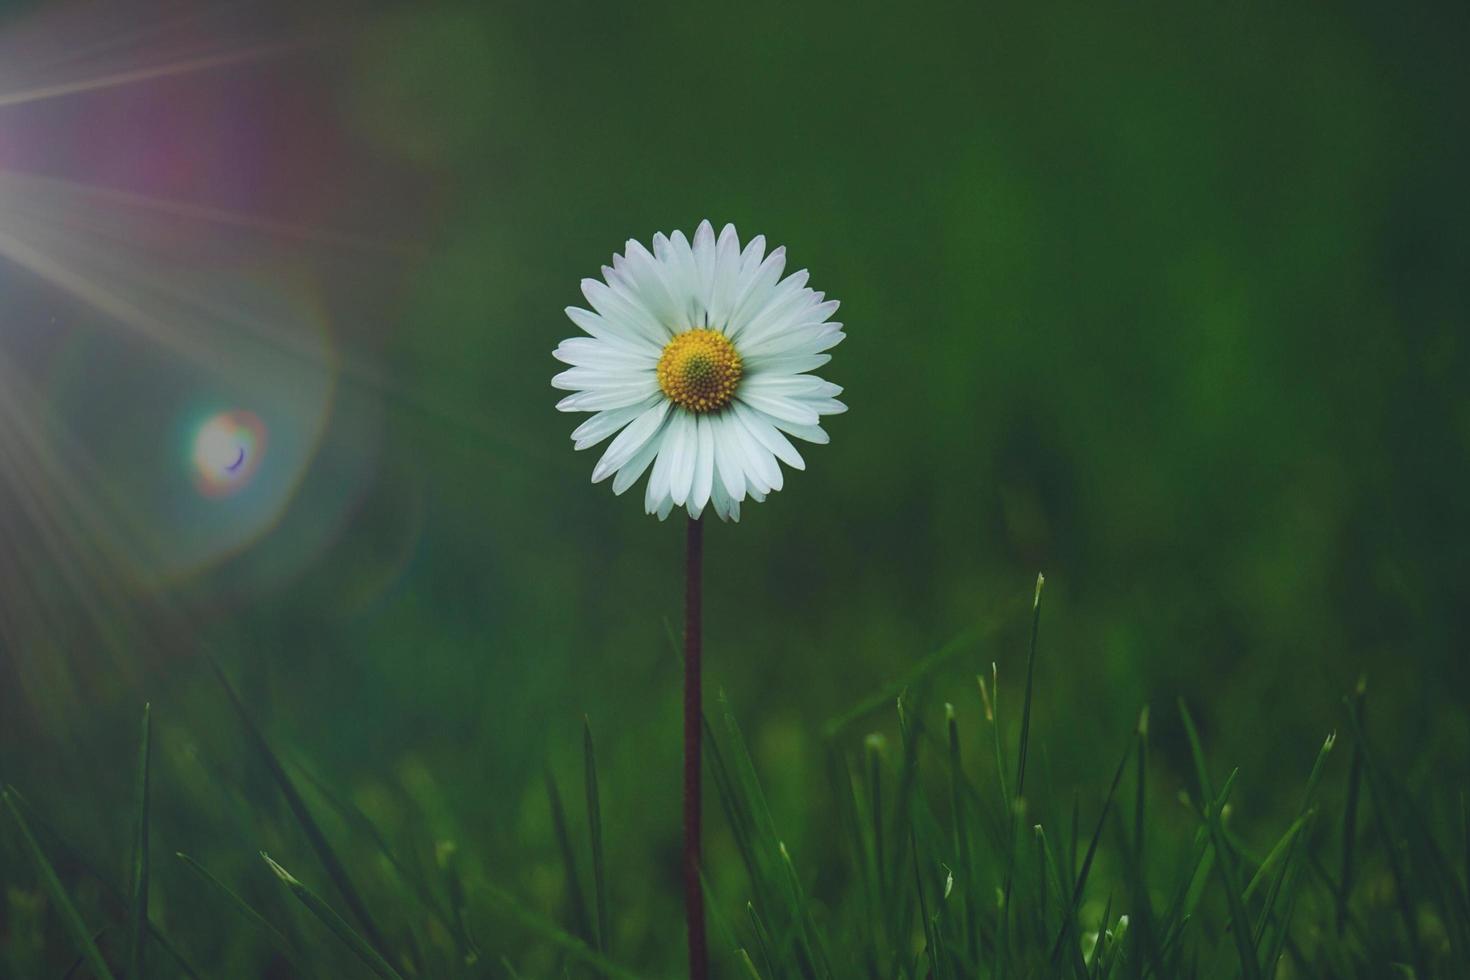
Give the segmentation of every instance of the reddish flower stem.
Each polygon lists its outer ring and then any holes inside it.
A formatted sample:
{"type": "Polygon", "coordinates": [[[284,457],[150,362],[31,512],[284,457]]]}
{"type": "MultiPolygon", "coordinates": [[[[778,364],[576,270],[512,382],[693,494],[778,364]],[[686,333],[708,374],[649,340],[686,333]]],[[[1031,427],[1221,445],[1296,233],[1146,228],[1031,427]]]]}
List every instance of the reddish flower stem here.
{"type": "Polygon", "coordinates": [[[702,521],[691,518],[687,524],[686,548],[684,715],[683,866],[690,980],[708,980],[708,963],[703,895],[700,877],[701,853],[701,746],[702,724],[701,672],[702,634],[702,521]]]}

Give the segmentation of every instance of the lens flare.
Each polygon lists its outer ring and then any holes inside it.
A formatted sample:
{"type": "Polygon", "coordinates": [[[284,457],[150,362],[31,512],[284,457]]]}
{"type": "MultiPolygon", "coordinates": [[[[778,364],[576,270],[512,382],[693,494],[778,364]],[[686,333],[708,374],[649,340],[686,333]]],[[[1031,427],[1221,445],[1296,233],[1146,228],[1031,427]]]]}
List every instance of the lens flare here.
{"type": "Polygon", "coordinates": [[[261,420],[251,412],[239,410],[215,414],[200,426],[194,439],[193,460],[195,485],[206,497],[221,497],[233,494],[245,488],[262,461],[266,442],[266,429],[261,420]]]}

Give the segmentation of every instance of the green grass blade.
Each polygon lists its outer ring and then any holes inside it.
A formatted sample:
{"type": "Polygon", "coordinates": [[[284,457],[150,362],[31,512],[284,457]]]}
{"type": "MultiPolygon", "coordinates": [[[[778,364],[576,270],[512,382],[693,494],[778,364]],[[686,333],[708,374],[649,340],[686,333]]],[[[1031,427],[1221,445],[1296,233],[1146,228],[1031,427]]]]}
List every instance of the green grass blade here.
{"type": "Polygon", "coordinates": [[[584,762],[585,792],[592,857],[596,916],[597,950],[606,956],[609,946],[608,917],[601,809],[595,747],[589,718],[584,715],[584,762]]]}
{"type": "Polygon", "coordinates": [[[977,896],[968,821],[964,800],[965,780],[962,762],[959,733],[953,704],[946,704],[946,714],[951,782],[951,814],[954,831],[954,845],[964,884],[961,890],[964,907],[965,951],[968,958],[974,961],[978,952],[977,896]]]}
{"type": "Polygon", "coordinates": [[[148,931],[149,861],[149,821],[150,799],[149,777],[151,744],[151,705],[144,704],[138,769],[131,883],[128,959],[128,980],[143,980],[145,973],[145,954],[148,931]]]}
{"type": "Polygon", "coordinates": [[[752,933],[756,940],[756,947],[761,956],[768,976],[774,978],[781,975],[777,968],[770,936],[753,903],[747,902],[746,907],[748,917],[750,921],[752,933]]]}
{"type": "Polygon", "coordinates": [[[1096,854],[1108,814],[1130,757],[1134,754],[1135,748],[1131,739],[1116,768],[1080,869],[1070,902],[1065,910],[1061,930],[1052,948],[1050,958],[1053,965],[1057,963],[1062,947],[1073,936],[1083,894],[1096,854]]]}
{"type": "MultiPolygon", "coordinates": [[[[1342,829],[1342,850],[1340,866],[1340,877],[1336,898],[1336,932],[1339,937],[1344,936],[1349,912],[1349,899],[1353,888],[1355,871],[1355,852],[1358,834],[1357,821],[1362,773],[1362,751],[1360,742],[1355,737],[1352,751],[1342,829]]],[[[1355,718],[1355,728],[1362,726],[1365,702],[1366,680],[1360,679],[1354,694],[1346,708],[1355,718]]]]}
{"type": "Polygon", "coordinates": [[[15,802],[13,788],[7,787],[0,791],[0,796],[20,831],[23,847],[34,864],[44,889],[53,903],[66,931],[98,980],[115,980],[113,975],[92,938],[92,931],[87,927],[67,894],[51,864],[40,847],[27,822],[15,802]]]}
{"type": "Polygon", "coordinates": [[[1142,976],[1142,963],[1147,962],[1157,977],[1165,976],[1162,951],[1159,945],[1156,919],[1147,884],[1147,875],[1143,865],[1146,839],[1149,709],[1146,704],[1140,713],[1135,732],[1137,740],[1134,829],[1131,853],[1125,855],[1129,871],[1128,877],[1135,925],[1130,929],[1131,936],[1126,939],[1136,949],[1141,948],[1143,955],[1135,954],[1128,962],[1133,976],[1142,976]]]}
{"type": "Polygon", "coordinates": [[[383,980],[403,980],[402,976],[378,951],[372,944],[351,926],[319,896],[272,859],[264,851],[261,856],[276,875],[288,888],[301,904],[342,941],[357,959],[383,980]]]}
{"type": "Polygon", "coordinates": [[[1244,889],[1243,896],[1245,901],[1249,902],[1261,884],[1266,881],[1269,874],[1278,868],[1283,857],[1294,842],[1315,811],[1310,811],[1297,817],[1284,833],[1274,844],[1259,865],[1244,889]]]}
{"type": "Polygon", "coordinates": [[[872,734],[865,739],[864,745],[868,763],[869,797],[873,839],[876,885],[879,896],[884,893],[885,873],[882,760],[885,744],[882,735],[872,734]]]}
{"type": "MultiPolygon", "coordinates": [[[[74,960],[62,976],[61,980],[71,980],[86,963],[86,957],[83,955],[78,955],[74,960]]],[[[99,942],[101,937],[105,934],[108,928],[104,926],[92,935],[91,939],[94,945],[99,942]]]]}
{"type": "Polygon", "coordinates": [[[1009,942],[1016,841],[1016,830],[1023,799],[1029,744],[1035,666],[1038,646],[1039,626],[1044,575],[1038,573],[1033,599],[1032,619],[1019,741],[1016,786],[1011,805],[1010,820],[1010,831],[1007,842],[1007,859],[1002,901],[1002,916],[998,971],[1003,977],[1009,956],[1009,942]]]}
{"type": "MultiPolygon", "coordinates": [[[[1239,770],[1228,778],[1218,801],[1206,807],[1204,816],[1216,856],[1216,866],[1226,893],[1231,922],[1231,930],[1241,962],[1244,980],[1261,980],[1261,970],[1252,938],[1252,925],[1245,910],[1241,890],[1238,886],[1231,853],[1221,823],[1221,811],[1239,770]]],[[[1207,798],[1211,795],[1208,771],[1197,730],[1185,703],[1180,698],[1179,707],[1196,766],[1202,794],[1207,798]]]]}
{"type": "MultiPolygon", "coordinates": [[[[338,793],[298,759],[293,761],[297,771],[328,806],[335,811],[351,831],[370,840],[396,876],[399,883],[407,886],[409,897],[452,935],[466,958],[476,961],[481,953],[453,909],[452,898],[448,908],[427,882],[405,864],[378,826],[355,804],[338,793]]],[[[454,889],[451,883],[449,889],[452,895],[454,889]]]]}
{"type": "Polygon", "coordinates": [[[1214,794],[1202,748],[1202,744],[1193,720],[1183,699],[1177,700],[1196,772],[1197,779],[1200,787],[1202,804],[1206,804],[1214,798],[1214,794]]]}
{"type": "Polygon", "coordinates": [[[825,737],[834,738],[850,725],[870,713],[890,704],[906,690],[955,657],[993,638],[1004,624],[1009,622],[1013,613],[1013,603],[1004,604],[989,616],[956,635],[939,648],[924,656],[898,678],[826,722],[822,730],[825,737]]]}
{"type": "MultiPolygon", "coordinates": [[[[1058,915],[1064,921],[1061,930],[1065,935],[1067,919],[1072,913],[1067,904],[1067,886],[1062,879],[1046,834],[1041,824],[1035,824],[1033,830],[1036,840],[1038,860],[1038,917],[1039,921],[1038,942],[1044,944],[1046,940],[1047,928],[1045,918],[1048,891],[1055,891],[1058,915]]],[[[1082,980],[1086,980],[1087,969],[1078,944],[1074,943],[1071,950],[1073,955],[1068,959],[1071,969],[1082,980]]]]}
{"type": "Polygon", "coordinates": [[[803,975],[831,977],[832,970],[799,878],[791,862],[788,851],[775,830],[775,824],[743,736],[723,690],[716,699],[722,711],[724,737],[728,755],[720,749],[720,740],[711,738],[711,768],[727,813],[750,849],[747,865],[760,909],[777,927],[777,951],[785,951],[788,938],[803,975]]]}
{"type": "Polygon", "coordinates": [[[760,974],[757,970],[747,951],[743,947],[737,949],[737,956],[745,976],[749,980],[763,980],[760,974]]]}
{"type": "Polygon", "coordinates": [[[930,913],[926,896],[926,889],[921,872],[921,866],[918,854],[917,837],[911,825],[910,837],[916,894],[918,899],[925,938],[925,947],[924,952],[930,964],[929,975],[936,978],[942,977],[943,966],[940,956],[940,945],[935,921],[930,913]]]}
{"type": "Polygon", "coordinates": [[[988,689],[983,674],[976,677],[986,719],[990,726],[997,782],[1001,795],[1003,813],[1010,814],[1010,803],[1008,781],[1008,772],[1004,759],[1004,739],[999,710],[998,666],[993,660],[991,683],[988,689]]]}
{"type": "Polygon", "coordinates": [[[548,803],[554,834],[563,860],[568,900],[571,904],[573,927],[576,934],[590,943],[593,939],[590,920],[561,796],[554,778],[548,768],[544,775],[548,803]]]}
{"type": "Polygon", "coordinates": [[[180,852],[175,855],[187,868],[228,900],[237,911],[269,941],[271,945],[299,970],[306,971],[300,955],[292,943],[260,913],[235,892],[190,856],[180,852]]]}
{"type": "Polygon", "coordinates": [[[1277,974],[1280,959],[1289,936],[1290,924],[1296,908],[1302,871],[1300,860],[1293,862],[1293,858],[1300,849],[1300,839],[1306,836],[1316,816],[1316,811],[1312,810],[1307,814],[1308,826],[1294,841],[1283,865],[1278,888],[1274,889],[1261,916],[1261,942],[1265,940],[1265,928],[1269,924],[1278,901],[1285,908],[1275,926],[1274,938],[1267,946],[1267,953],[1264,962],[1267,977],[1273,977],[1277,974]]]}
{"type": "Polygon", "coordinates": [[[1110,945],[1108,941],[1110,934],[1109,926],[1113,902],[1113,896],[1109,894],[1099,923],[1096,942],[1091,953],[1091,969],[1088,975],[1095,980],[1102,975],[1104,956],[1110,952],[1110,945]]]}
{"type": "Polygon", "coordinates": [[[1033,612],[1024,696],[1017,769],[1015,798],[1023,798],[1029,745],[1035,667],[1037,654],[1042,591],[1044,584],[1044,576],[1038,573],[1033,602],[1033,612]]]}
{"type": "Polygon", "coordinates": [[[1348,716],[1357,743],[1361,751],[1370,799],[1380,840],[1394,883],[1395,899],[1416,973],[1422,978],[1430,975],[1420,939],[1415,911],[1417,893],[1404,869],[1396,839],[1397,833],[1396,822],[1390,806],[1390,792],[1373,761],[1364,732],[1364,728],[1356,714],[1350,711],[1348,716]]]}
{"type": "Polygon", "coordinates": [[[380,955],[387,953],[387,947],[362,897],[347,872],[345,866],[331,846],[290,777],[221,667],[207,652],[205,657],[231,702],[247,735],[247,739],[274,779],[296,821],[302,829],[322,865],[362,930],[380,955]]]}
{"type": "MultiPolygon", "coordinates": [[[[1264,941],[1265,933],[1283,889],[1289,880],[1295,880],[1292,863],[1298,852],[1303,828],[1310,825],[1315,817],[1314,800],[1324,769],[1325,762],[1335,743],[1336,737],[1334,732],[1325,739],[1309,775],[1298,818],[1294,823],[1297,832],[1288,831],[1289,839],[1279,873],[1273,881],[1260,914],[1255,934],[1257,948],[1264,941]]],[[[1277,848],[1264,859],[1255,877],[1260,877],[1266,867],[1272,863],[1274,852],[1282,846],[1278,843],[1277,848]]],[[[1267,960],[1267,969],[1274,971],[1273,960],[1267,960]]],[[[1245,898],[1249,902],[1251,889],[1247,886],[1245,898]]]]}
{"type": "Polygon", "coordinates": [[[603,956],[579,938],[567,932],[551,921],[530,911],[524,901],[491,883],[482,880],[472,882],[470,887],[484,895],[495,908],[504,913],[538,936],[566,953],[570,958],[600,971],[611,980],[645,980],[641,976],[603,956]]]}

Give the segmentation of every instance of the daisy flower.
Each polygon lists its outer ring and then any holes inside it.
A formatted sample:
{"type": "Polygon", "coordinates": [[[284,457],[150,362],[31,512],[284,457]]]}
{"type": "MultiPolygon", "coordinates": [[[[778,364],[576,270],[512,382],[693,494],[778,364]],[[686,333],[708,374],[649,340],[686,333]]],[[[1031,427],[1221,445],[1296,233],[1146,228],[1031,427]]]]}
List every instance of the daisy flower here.
{"type": "Polygon", "coordinates": [[[839,304],[808,287],[805,269],[783,278],[785,247],[766,253],[764,236],[756,236],[742,249],[734,225],[726,225],[717,238],[706,220],[690,240],[681,232],[654,235],[651,252],[635,239],[602,270],[602,280],[583,279],[582,291],[592,309],[566,308],[571,321],[587,335],[564,340],[552,355],[570,367],[552,378],[553,387],[573,392],[556,404],[560,411],[595,413],[571,433],[577,451],[613,438],[591,473],[593,483],[611,478],[614,494],[623,494],[650,468],[645,494],[645,511],[664,520],[675,507],[685,507],[694,520],[710,505],[722,520],[739,520],[740,505],[747,497],[760,502],[784,484],[780,463],[799,470],[805,463],[788,436],[821,445],[829,441],[819,419],[847,410],[836,398],[843,389],[809,373],[831,360],[826,352],[843,340],[842,324],[829,321],[839,304]]]}

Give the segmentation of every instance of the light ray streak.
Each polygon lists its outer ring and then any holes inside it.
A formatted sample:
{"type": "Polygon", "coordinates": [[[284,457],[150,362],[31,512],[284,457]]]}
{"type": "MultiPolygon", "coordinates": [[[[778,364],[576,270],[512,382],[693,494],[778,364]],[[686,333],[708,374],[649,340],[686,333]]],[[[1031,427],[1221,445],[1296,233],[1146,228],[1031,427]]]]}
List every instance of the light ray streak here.
{"type": "Polygon", "coordinates": [[[82,182],[17,171],[0,170],[0,188],[13,183],[21,185],[15,192],[23,194],[37,190],[69,193],[99,201],[152,210],[175,217],[241,228],[280,237],[365,251],[408,256],[421,254],[424,250],[421,246],[399,243],[262,217],[242,212],[120,190],[82,182]]]}
{"type": "Polygon", "coordinates": [[[0,230],[0,255],[109,317],[135,330],[143,336],[204,366],[211,366],[214,360],[206,347],[193,338],[163,329],[148,312],[119,295],[91,281],[51,255],[28,244],[8,232],[0,230]]]}
{"type": "MultiPolygon", "coordinates": [[[[29,389],[23,377],[0,361],[0,462],[11,496],[22,511],[50,563],[112,654],[121,649],[114,644],[116,629],[132,630],[135,624],[116,553],[122,545],[113,526],[106,521],[95,503],[80,496],[75,472],[57,458],[58,443],[54,429],[42,434],[33,413],[27,412],[20,396],[29,389]]],[[[32,587],[34,598],[52,611],[58,597],[32,587]]],[[[36,577],[21,570],[21,580],[33,581],[36,577]]]]}
{"type": "Polygon", "coordinates": [[[239,51],[186,59],[160,65],[112,73],[95,78],[53,84],[11,93],[0,93],[0,108],[4,108],[54,98],[130,85],[153,80],[217,69],[274,57],[301,48],[308,43],[304,39],[258,45],[239,51]]]}
{"type": "Polygon", "coordinates": [[[90,43],[73,43],[77,30],[86,28],[86,21],[69,24],[51,24],[43,35],[33,27],[31,38],[16,38],[13,46],[22,51],[27,50],[27,39],[33,43],[38,40],[54,43],[63,37],[73,42],[59,48],[50,60],[26,60],[23,65],[25,73],[35,75],[82,63],[99,61],[101,55],[139,45],[146,40],[191,26],[221,11],[204,9],[170,21],[159,21],[96,40],[90,43]]]}

